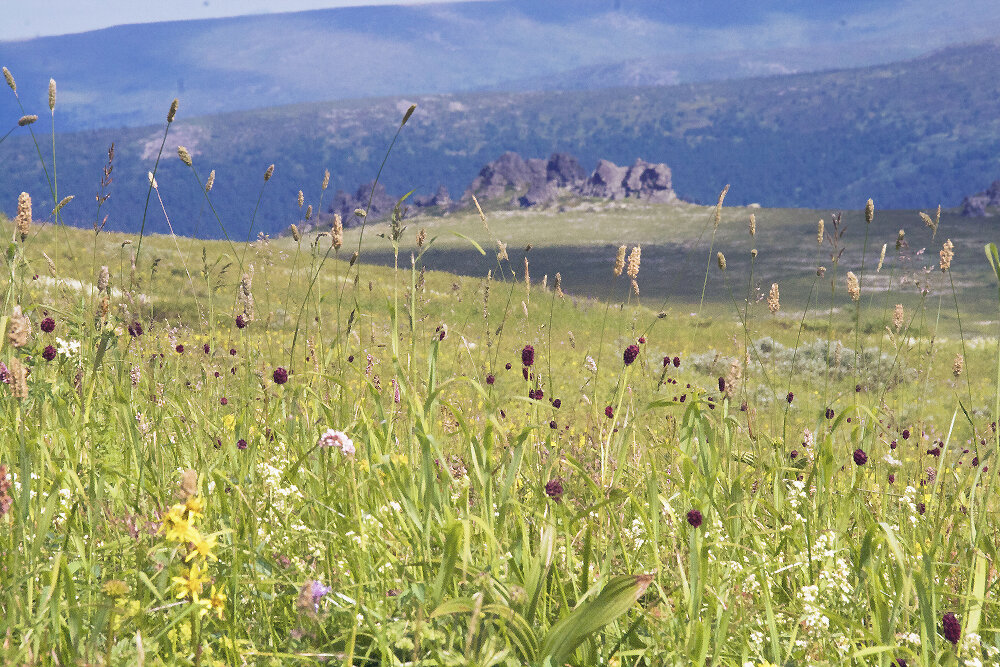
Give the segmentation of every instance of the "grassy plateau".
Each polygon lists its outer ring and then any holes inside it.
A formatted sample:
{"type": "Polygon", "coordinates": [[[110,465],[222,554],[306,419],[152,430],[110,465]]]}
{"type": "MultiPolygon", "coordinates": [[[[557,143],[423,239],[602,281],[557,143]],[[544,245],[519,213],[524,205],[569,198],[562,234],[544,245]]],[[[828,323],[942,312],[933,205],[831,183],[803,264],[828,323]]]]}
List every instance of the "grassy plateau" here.
{"type": "MultiPolygon", "coordinates": [[[[397,215],[384,224],[217,241],[103,231],[100,197],[114,193],[112,155],[95,201],[58,192],[56,145],[38,141],[51,191],[49,199],[21,197],[17,219],[0,219],[5,240],[0,344],[0,663],[22,665],[713,665],[986,665],[1000,662],[997,593],[997,415],[1000,410],[998,256],[988,229],[945,211],[882,211],[861,200],[858,211],[827,212],[683,205],[574,201],[542,211],[477,210],[415,219],[397,215]],[[95,206],[93,230],[61,225],[63,208],[95,206]]],[[[148,212],[168,212],[155,171],[166,159],[183,165],[211,208],[211,177],[169,138],[176,107],[168,115],[160,158],[149,166],[148,212]]],[[[302,219],[322,207],[328,183],[321,172],[300,186],[302,219]]],[[[273,167],[262,166],[258,197],[266,199],[273,167]]]]}

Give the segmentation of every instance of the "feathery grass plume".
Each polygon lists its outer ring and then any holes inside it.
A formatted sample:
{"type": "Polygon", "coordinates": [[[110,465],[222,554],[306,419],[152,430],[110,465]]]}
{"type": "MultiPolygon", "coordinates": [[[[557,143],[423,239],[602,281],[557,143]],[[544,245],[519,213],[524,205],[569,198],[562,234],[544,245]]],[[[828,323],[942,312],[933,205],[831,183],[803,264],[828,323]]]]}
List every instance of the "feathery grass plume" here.
{"type": "Polygon", "coordinates": [[[329,186],[330,178],[330,172],[327,168],[324,173],[324,177],[322,183],[321,188],[324,192],[329,186]]]}
{"type": "Polygon", "coordinates": [[[876,271],[876,273],[879,273],[883,265],[886,253],[887,248],[887,244],[883,244],[880,254],[880,256],[876,271]]]}
{"type": "Polygon", "coordinates": [[[401,126],[405,125],[417,108],[417,104],[411,104],[404,116],[401,123],[401,126]]]}
{"type": "Polygon", "coordinates": [[[874,205],[873,201],[870,197],[866,202],[865,211],[865,219],[867,224],[869,224],[873,221],[874,213],[874,205]]]}
{"type": "Polygon", "coordinates": [[[335,213],[331,232],[332,240],[332,244],[335,250],[339,250],[343,243],[343,228],[342,219],[339,213],[335,213]]]}
{"type": "Polygon", "coordinates": [[[555,293],[559,298],[563,298],[564,294],[561,288],[561,284],[562,280],[560,271],[555,274],[555,293]]]}
{"type": "MultiPolygon", "coordinates": [[[[351,256],[349,260],[349,267],[353,267],[359,256],[359,252],[358,251],[354,251],[351,256]]],[[[357,282],[357,276],[355,276],[355,282],[357,282]]]]}
{"type": "Polygon", "coordinates": [[[50,78],[48,89],[48,104],[50,112],[54,112],[56,101],[56,83],[54,79],[50,78]]]}
{"type": "Polygon", "coordinates": [[[625,257],[627,248],[626,245],[621,245],[618,250],[617,253],[613,268],[613,272],[616,277],[621,275],[625,265],[625,257]]]}
{"type": "Polygon", "coordinates": [[[777,313],[780,309],[780,297],[778,283],[772,283],[769,292],[767,300],[767,304],[769,311],[773,314],[777,313]]]}
{"type": "Polygon", "coordinates": [[[211,191],[214,186],[215,177],[216,173],[214,169],[212,169],[206,181],[205,186],[205,192],[207,193],[211,191]]]}
{"type": "Polygon", "coordinates": [[[506,243],[498,240],[497,242],[498,248],[497,257],[499,261],[509,260],[506,243]]]}
{"type": "Polygon", "coordinates": [[[949,270],[954,254],[954,246],[949,238],[943,245],[942,249],[939,254],[940,256],[940,268],[943,273],[949,270]]]}
{"type": "Polygon", "coordinates": [[[484,226],[488,230],[487,220],[485,214],[478,201],[475,195],[473,193],[472,199],[482,222],[484,226]]]}
{"type": "Polygon", "coordinates": [[[177,153],[181,161],[188,167],[192,166],[192,159],[190,154],[187,148],[183,146],[178,146],[177,153]]]}
{"type": "Polygon", "coordinates": [[[641,258],[641,245],[637,245],[632,248],[628,258],[628,264],[626,272],[629,277],[634,281],[637,277],[640,268],[641,258]]]}
{"type": "Polygon", "coordinates": [[[953,363],[953,367],[952,372],[954,377],[956,378],[960,377],[963,371],[964,367],[964,359],[963,355],[959,353],[955,355],[953,363]]]}
{"type": "Polygon", "coordinates": [[[248,321],[253,320],[255,303],[252,291],[252,285],[254,270],[252,263],[248,271],[242,275],[238,291],[237,302],[243,312],[244,318],[248,321]]]}
{"type": "Polygon", "coordinates": [[[756,231],[756,225],[755,214],[751,214],[749,221],[749,232],[751,237],[755,237],[756,231]]]}
{"type": "Polygon", "coordinates": [[[55,216],[71,201],[75,198],[74,194],[63,198],[52,211],[52,215],[55,216]]]}
{"type": "Polygon", "coordinates": [[[265,172],[264,179],[265,182],[269,181],[273,174],[275,165],[273,163],[268,166],[265,172]]]}
{"type": "Polygon", "coordinates": [[[304,195],[302,190],[298,191],[297,199],[297,203],[299,208],[301,208],[304,204],[304,195]]]}
{"type": "Polygon", "coordinates": [[[7,67],[3,67],[2,72],[7,84],[16,95],[17,91],[16,83],[13,76],[7,67]]]}
{"type": "Polygon", "coordinates": [[[313,212],[313,207],[311,204],[306,208],[305,220],[310,220],[312,216],[313,212]]]}
{"type": "Polygon", "coordinates": [[[524,260],[524,280],[527,291],[530,299],[530,295],[531,279],[529,269],[529,263],[527,258],[525,255],[524,260]]]}
{"type": "Polygon", "coordinates": [[[38,119],[37,115],[30,114],[21,116],[18,121],[18,126],[25,127],[35,123],[38,119]]]}
{"type": "Polygon", "coordinates": [[[822,245],[824,238],[824,219],[819,219],[817,226],[817,244],[822,245]]]}
{"type": "Polygon", "coordinates": [[[714,215],[714,228],[717,229],[721,221],[721,211],[725,197],[731,185],[727,184],[720,193],[714,215]]]}
{"type": "Polygon", "coordinates": [[[170,106],[167,116],[167,123],[169,124],[173,122],[175,118],[179,106],[179,102],[178,98],[174,98],[170,106]]]}
{"type": "Polygon", "coordinates": [[[426,240],[427,233],[425,228],[421,228],[418,232],[416,236],[416,243],[418,248],[422,248],[426,240]]]}
{"type": "Polygon", "coordinates": [[[897,251],[903,247],[905,243],[905,232],[903,229],[899,229],[895,246],[897,251]]]}
{"type": "Polygon", "coordinates": [[[296,224],[290,224],[290,230],[292,234],[294,240],[297,242],[301,241],[301,235],[299,230],[296,224]]]}
{"type": "Polygon", "coordinates": [[[900,331],[904,323],[904,308],[902,304],[896,304],[894,310],[892,318],[892,324],[897,333],[900,331]]]}
{"type": "Polygon", "coordinates": [[[717,263],[720,270],[725,271],[727,266],[726,259],[723,253],[720,250],[717,254],[717,263]]]}
{"type": "Polygon", "coordinates": [[[847,290],[852,300],[856,302],[859,301],[860,295],[860,285],[857,276],[852,271],[848,271],[846,276],[847,286],[847,290]]]}
{"type": "Polygon", "coordinates": [[[631,283],[631,288],[635,296],[639,297],[639,288],[636,280],[632,278],[631,283]]]}
{"type": "Polygon", "coordinates": [[[27,381],[27,369],[18,358],[12,356],[8,367],[10,378],[9,380],[12,394],[16,399],[24,399],[28,397],[27,381]]]}
{"type": "Polygon", "coordinates": [[[32,203],[30,195],[23,191],[18,198],[17,214],[15,220],[15,228],[17,236],[21,242],[25,241],[29,233],[32,222],[32,203]]]}
{"type": "Polygon", "coordinates": [[[100,268],[97,284],[97,288],[98,292],[104,292],[109,289],[110,279],[110,274],[108,266],[105,265],[100,268]]]}
{"type": "Polygon", "coordinates": [[[8,340],[13,347],[19,348],[27,344],[32,331],[30,320],[22,313],[21,305],[15,305],[12,310],[9,320],[8,333],[8,340]]]}
{"type": "Polygon", "coordinates": [[[42,254],[46,261],[51,274],[54,278],[56,275],[56,267],[54,262],[43,250],[42,254]]]}

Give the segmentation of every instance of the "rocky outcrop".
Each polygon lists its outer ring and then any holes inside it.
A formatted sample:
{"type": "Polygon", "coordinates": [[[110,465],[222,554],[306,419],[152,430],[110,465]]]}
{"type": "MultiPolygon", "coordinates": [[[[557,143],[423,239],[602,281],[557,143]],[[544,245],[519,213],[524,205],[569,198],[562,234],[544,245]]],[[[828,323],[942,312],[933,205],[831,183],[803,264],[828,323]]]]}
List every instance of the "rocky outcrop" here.
{"type": "Polygon", "coordinates": [[[434,195],[417,196],[412,199],[413,205],[418,208],[427,208],[436,207],[442,209],[447,209],[453,204],[448,190],[444,185],[441,185],[434,195]]]}
{"type": "Polygon", "coordinates": [[[338,189],[327,211],[331,214],[340,214],[345,227],[360,225],[363,219],[355,215],[356,209],[366,210],[371,196],[371,204],[367,217],[370,222],[387,218],[393,210],[397,200],[387,194],[385,187],[380,183],[375,184],[374,196],[372,193],[373,181],[362,185],[352,194],[338,189]]]}
{"type": "Polygon", "coordinates": [[[678,200],[672,188],[672,177],[670,169],[664,164],[652,164],[638,158],[631,167],[620,167],[607,160],[601,160],[593,173],[577,191],[583,196],[603,198],[613,200],[632,198],[659,203],[668,203],[678,200]]]}
{"type": "Polygon", "coordinates": [[[988,208],[1000,209],[1000,179],[993,182],[988,189],[965,198],[962,203],[962,216],[979,217],[984,216],[988,214],[988,208]]]}
{"type": "Polygon", "coordinates": [[[517,152],[507,151],[496,160],[485,165],[467,190],[463,198],[470,201],[473,194],[482,202],[510,195],[510,190],[522,190],[545,180],[545,161],[537,159],[525,161],[517,152]]]}

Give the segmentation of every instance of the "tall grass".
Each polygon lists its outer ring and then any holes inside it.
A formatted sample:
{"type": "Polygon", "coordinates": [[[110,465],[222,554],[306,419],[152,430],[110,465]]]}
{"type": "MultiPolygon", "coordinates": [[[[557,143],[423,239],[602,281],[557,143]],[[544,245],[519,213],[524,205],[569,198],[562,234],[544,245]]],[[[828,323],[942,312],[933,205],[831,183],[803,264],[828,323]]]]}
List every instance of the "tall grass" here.
{"type": "MultiPolygon", "coordinates": [[[[412,230],[401,200],[388,223],[347,231],[358,252],[344,260],[325,228],[302,232],[299,238],[215,242],[101,233],[84,246],[83,231],[43,229],[22,239],[11,220],[0,224],[13,241],[5,255],[0,442],[0,654],[4,664],[703,665],[889,665],[996,664],[1000,651],[996,619],[996,416],[1000,409],[1000,352],[965,340],[941,340],[925,322],[923,299],[899,329],[883,329],[893,298],[853,302],[838,290],[838,266],[864,267],[866,257],[844,254],[838,217],[831,237],[832,267],[814,278],[802,312],[756,309],[756,280],[727,268],[715,301],[733,303],[732,317],[713,320],[616,300],[564,299],[515,271],[502,239],[480,215],[495,255],[467,239],[484,258],[481,280],[423,270],[437,238],[423,236],[405,267],[412,230]],[[384,234],[393,246],[392,268],[365,265],[364,232],[384,234]],[[954,376],[950,359],[960,350],[966,369],[997,364],[997,378],[954,376]],[[825,280],[831,283],[826,317],[809,313],[825,280]],[[44,253],[53,260],[55,276],[35,279],[44,253]],[[69,247],[92,247],[91,262],[81,261],[69,247]],[[117,275],[99,279],[93,267],[116,265],[117,275]],[[747,280],[747,296],[738,300],[730,286],[747,280]],[[201,253],[200,281],[186,268],[201,253]]],[[[874,239],[896,237],[873,220],[865,233],[874,239]]],[[[950,288],[957,311],[961,301],[948,274],[934,288],[950,288]]],[[[713,251],[723,201],[713,211],[713,251]]],[[[1000,254],[989,254],[1000,285],[1000,254]]],[[[886,268],[903,273],[898,255],[886,268]]]]}

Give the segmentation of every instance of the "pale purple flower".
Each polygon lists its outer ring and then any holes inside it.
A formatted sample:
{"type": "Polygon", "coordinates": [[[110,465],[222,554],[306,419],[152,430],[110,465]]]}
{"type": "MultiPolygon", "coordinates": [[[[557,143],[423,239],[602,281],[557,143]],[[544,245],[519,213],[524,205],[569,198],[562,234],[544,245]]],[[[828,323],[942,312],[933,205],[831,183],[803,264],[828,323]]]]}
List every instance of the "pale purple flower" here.
{"type": "Polygon", "coordinates": [[[346,433],[332,429],[327,429],[319,438],[318,444],[322,447],[333,447],[341,450],[342,453],[347,456],[352,456],[356,451],[353,441],[348,437],[346,433]]]}

